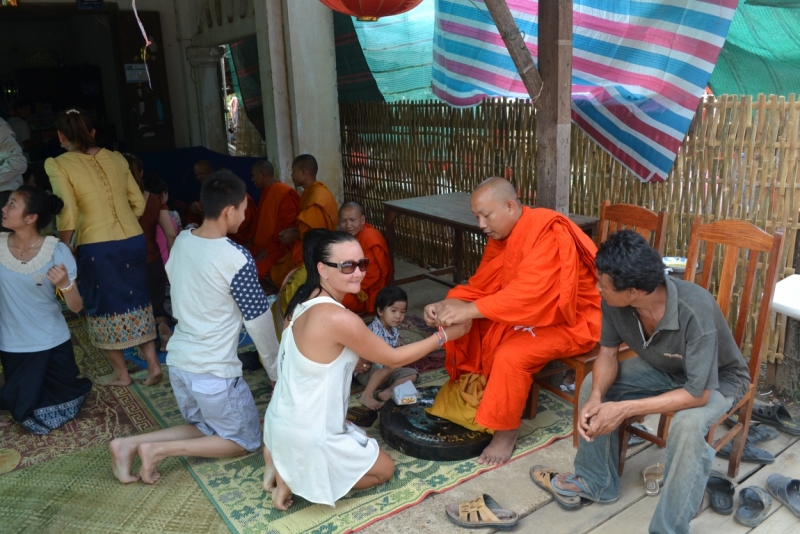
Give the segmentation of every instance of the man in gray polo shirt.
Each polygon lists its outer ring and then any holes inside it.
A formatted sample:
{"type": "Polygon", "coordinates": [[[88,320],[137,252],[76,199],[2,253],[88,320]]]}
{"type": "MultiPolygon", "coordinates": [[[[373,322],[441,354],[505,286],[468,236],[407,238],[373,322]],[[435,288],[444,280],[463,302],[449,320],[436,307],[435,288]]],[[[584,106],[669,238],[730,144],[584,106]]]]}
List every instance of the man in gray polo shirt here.
{"type": "Polygon", "coordinates": [[[628,418],[675,411],[669,431],[666,451],[665,484],[649,527],[649,533],[689,533],[689,524],[700,505],[716,451],[703,440],[708,428],[746,393],[749,383],[748,369],[714,297],[700,286],[665,276],[660,256],[641,236],[630,230],[614,233],[600,248],[595,260],[603,314],[601,348],[592,372],[583,383],[580,393],[579,434],[581,439],[575,462],[575,474],[559,473],[551,483],[555,491],[564,496],[578,496],[598,502],[614,502],[618,497],[618,427],[628,418]],[[623,342],[640,356],[618,363],[617,354],[623,342]]]}

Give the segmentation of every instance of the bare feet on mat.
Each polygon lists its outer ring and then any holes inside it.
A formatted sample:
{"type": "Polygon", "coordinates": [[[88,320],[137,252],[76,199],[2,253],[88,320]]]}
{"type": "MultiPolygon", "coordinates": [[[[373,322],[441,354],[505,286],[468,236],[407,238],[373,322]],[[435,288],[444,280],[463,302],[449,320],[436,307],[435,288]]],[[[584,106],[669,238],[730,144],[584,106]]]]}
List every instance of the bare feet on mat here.
{"type": "Polygon", "coordinates": [[[129,386],[132,382],[132,381],[129,375],[125,374],[124,378],[120,378],[115,372],[110,373],[110,374],[99,377],[94,380],[94,384],[104,386],[129,386]]]}
{"type": "Polygon", "coordinates": [[[123,438],[113,439],[109,444],[109,448],[112,461],[112,471],[115,477],[122,483],[131,483],[139,480],[139,475],[132,475],[130,471],[133,460],[137,452],[138,447],[127,440],[123,438]]]}
{"type": "Polygon", "coordinates": [[[272,492],[272,497],[274,508],[286,511],[293,503],[291,489],[286,484],[279,474],[276,473],[276,480],[277,484],[275,489],[272,492]]]}
{"type": "Polygon", "coordinates": [[[377,394],[377,398],[382,401],[386,402],[392,398],[393,390],[393,389],[388,388],[381,391],[377,394]]]}
{"type": "Polygon", "coordinates": [[[384,404],[376,400],[372,395],[368,395],[362,394],[359,399],[359,402],[364,406],[372,410],[379,410],[382,406],[384,404]]]}
{"type": "Polygon", "coordinates": [[[158,331],[160,343],[159,350],[161,352],[166,352],[167,348],[167,344],[169,340],[172,336],[172,332],[170,328],[167,324],[162,322],[158,324],[158,331]]]}
{"type": "Polygon", "coordinates": [[[160,443],[144,443],[139,445],[138,452],[142,463],[139,474],[143,482],[150,484],[154,484],[159,480],[161,475],[156,469],[158,463],[162,458],[158,457],[157,450],[160,443]]]}
{"type": "Polygon", "coordinates": [[[7,416],[0,416],[0,428],[6,427],[12,425],[13,423],[11,419],[7,416]]]}
{"type": "Polygon", "coordinates": [[[271,455],[266,447],[264,447],[265,470],[264,472],[263,487],[266,492],[273,492],[277,487],[276,476],[277,472],[273,462],[272,463],[271,455]]]}
{"type": "Polygon", "coordinates": [[[518,429],[512,430],[496,431],[492,440],[477,460],[477,463],[484,465],[498,465],[509,461],[513,452],[517,439],[518,429]]]}
{"type": "Polygon", "coordinates": [[[151,369],[148,369],[148,375],[146,379],[142,383],[146,386],[152,386],[157,384],[161,382],[163,378],[163,374],[160,368],[156,369],[153,369],[151,373],[151,369]]]}

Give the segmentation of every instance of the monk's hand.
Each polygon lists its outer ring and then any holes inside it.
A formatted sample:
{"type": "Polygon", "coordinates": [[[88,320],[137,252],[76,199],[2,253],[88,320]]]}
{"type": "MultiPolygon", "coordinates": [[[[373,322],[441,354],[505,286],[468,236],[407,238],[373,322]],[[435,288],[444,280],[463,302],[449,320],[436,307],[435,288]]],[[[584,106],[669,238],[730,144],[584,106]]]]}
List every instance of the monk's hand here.
{"type": "Polygon", "coordinates": [[[436,314],[438,325],[443,326],[450,326],[455,324],[468,322],[474,319],[482,317],[482,316],[473,302],[467,302],[456,299],[447,299],[439,303],[436,314]]]}
{"type": "Polygon", "coordinates": [[[355,295],[355,296],[358,301],[362,303],[367,301],[369,297],[367,293],[362,290],[355,295]]]}
{"type": "Polygon", "coordinates": [[[444,328],[446,336],[448,341],[452,341],[461,337],[470,331],[472,325],[472,321],[471,320],[464,322],[455,324],[444,328]]]}
{"type": "Polygon", "coordinates": [[[282,231],[279,235],[279,239],[283,244],[287,244],[291,243],[296,240],[300,239],[300,235],[299,231],[295,228],[289,228],[282,231]]]}
{"type": "Polygon", "coordinates": [[[623,402],[605,402],[596,407],[589,419],[589,427],[585,434],[590,438],[605,435],[610,433],[617,429],[629,415],[625,411],[623,402]]]}
{"type": "Polygon", "coordinates": [[[440,303],[434,303],[427,305],[424,309],[424,320],[427,325],[431,327],[435,327],[439,325],[437,316],[438,314],[438,307],[440,303]]]}

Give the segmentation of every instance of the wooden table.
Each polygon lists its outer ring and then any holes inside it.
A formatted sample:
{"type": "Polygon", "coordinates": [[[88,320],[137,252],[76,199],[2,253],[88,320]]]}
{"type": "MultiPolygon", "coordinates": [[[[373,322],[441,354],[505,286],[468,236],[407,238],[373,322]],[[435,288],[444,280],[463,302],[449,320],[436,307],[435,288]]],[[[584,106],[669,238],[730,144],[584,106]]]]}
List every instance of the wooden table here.
{"type": "MultiPolygon", "coordinates": [[[[453,253],[454,265],[427,273],[404,278],[393,282],[396,286],[426,278],[451,287],[461,283],[463,274],[463,240],[464,232],[483,234],[470,207],[470,193],[452,193],[450,194],[426,196],[393,201],[384,201],[385,215],[385,234],[390,256],[394,258],[395,234],[394,222],[399,215],[404,215],[454,228],[454,248],[453,253]],[[453,284],[437,277],[441,275],[453,273],[453,284]]],[[[598,218],[570,214],[569,218],[594,240],[598,218]]]]}

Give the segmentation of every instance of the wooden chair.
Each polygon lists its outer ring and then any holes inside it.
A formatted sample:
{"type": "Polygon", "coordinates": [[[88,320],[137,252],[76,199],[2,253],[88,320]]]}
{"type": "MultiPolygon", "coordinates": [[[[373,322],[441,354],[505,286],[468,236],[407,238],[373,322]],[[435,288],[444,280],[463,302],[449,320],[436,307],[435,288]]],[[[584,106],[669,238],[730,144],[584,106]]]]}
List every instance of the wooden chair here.
{"type": "MultiPolygon", "coordinates": [[[[545,389],[573,404],[574,408],[573,421],[573,428],[577,429],[578,407],[580,388],[586,376],[591,372],[599,350],[599,343],[592,351],[578,356],[556,360],[561,366],[542,371],[535,376],[523,415],[524,419],[533,419],[537,413],[540,388],[545,389]],[[551,384],[550,377],[564,372],[565,368],[575,370],[575,393],[565,392],[551,384]]],[[[598,245],[605,241],[610,233],[623,229],[632,229],[650,241],[660,254],[664,254],[667,212],[663,211],[657,213],[646,208],[629,204],[610,205],[610,201],[606,200],[601,204],[600,217],[598,228],[598,245]]],[[[622,361],[637,356],[634,352],[624,346],[619,351],[618,360],[622,361]]],[[[573,446],[578,447],[578,434],[576,430],[573,434],[573,446]]]]}
{"type": "MultiPolygon", "coordinates": [[[[748,250],[746,270],[737,313],[734,338],[738,346],[742,348],[749,316],[749,309],[752,297],[759,299],[759,308],[752,340],[752,350],[749,363],[750,385],[746,395],[711,426],[705,440],[717,451],[733,439],[732,449],[728,465],[728,476],[733,478],[737,476],[749,427],[751,416],[771,312],[771,301],[778,276],[785,229],[777,228],[773,236],[751,224],[743,221],[731,220],[703,224],[702,217],[694,219],[687,258],[687,265],[684,281],[695,281],[701,241],[707,244],[701,263],[704,267],[699,285],[708,289],[711,278],[712,265],[717,244],[725,247],[718,288],[717,302],[726,318],[729,312],[736,280],[736,273],[740,249],[748,250]],[[764,253],[763,264],[767,268],[761,295],[754,295],[754,285],[759,264],[759,253],[764,253]],[[718,439],[714,439],[715,431],[728,417],[738,413],[738,423],[718,439]]],[[[635,428],[629,425],[620,431],[620,455],[618,471],[622,475],[629,436],[633,434],[665,448],[673,412],[661,414],[656,436],[635,428]]]]}

